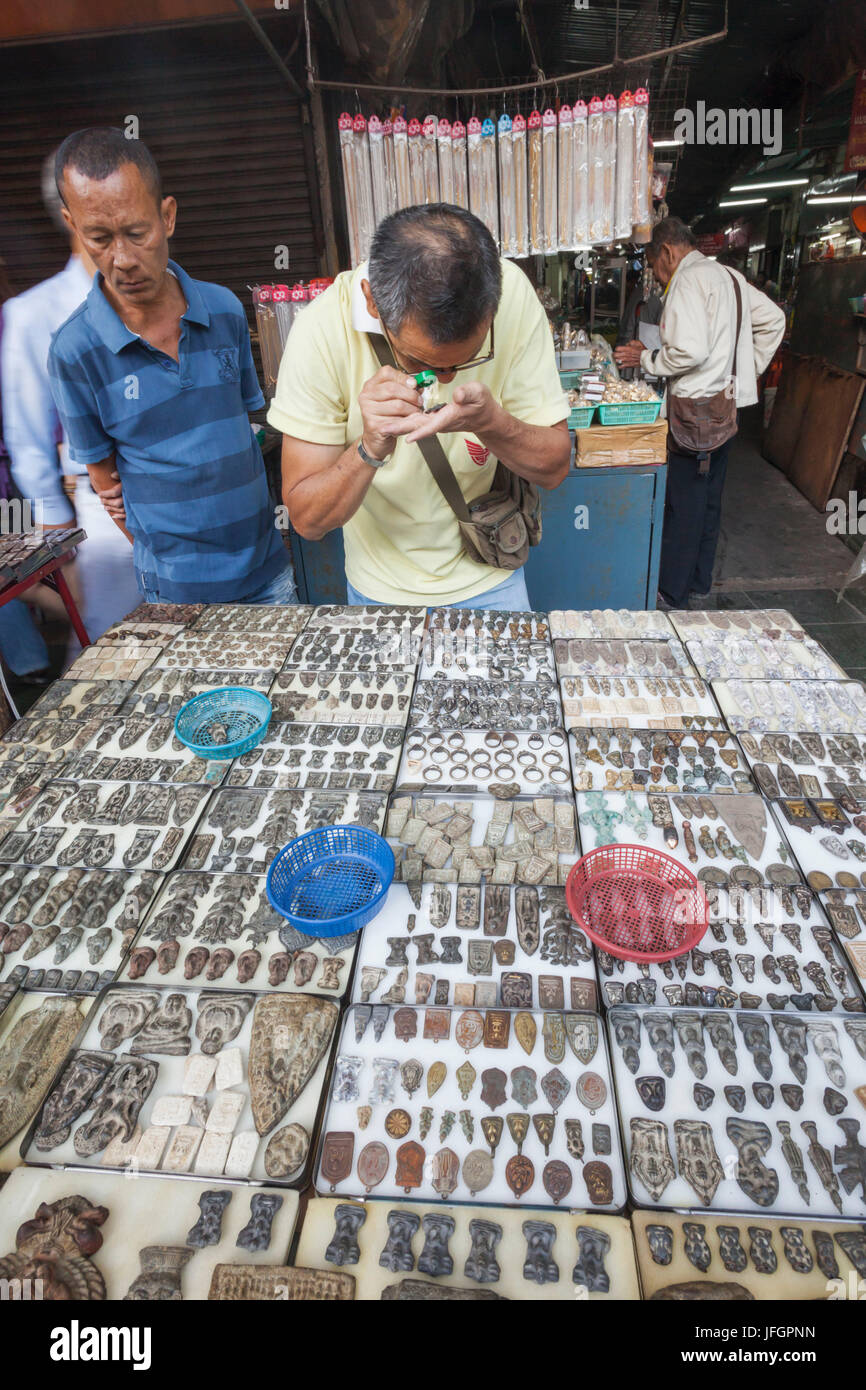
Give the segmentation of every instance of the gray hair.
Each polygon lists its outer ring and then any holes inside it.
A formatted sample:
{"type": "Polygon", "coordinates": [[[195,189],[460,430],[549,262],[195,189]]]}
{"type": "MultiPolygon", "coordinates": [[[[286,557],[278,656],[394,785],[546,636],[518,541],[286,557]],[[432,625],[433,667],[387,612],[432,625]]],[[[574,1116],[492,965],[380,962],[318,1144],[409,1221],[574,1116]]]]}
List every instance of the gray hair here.
{"type": "Polygon", "coordinates": [[[41,169],[41,194],[44,207],[56,229],[68,238],[70,230],[63,219],[62,212],[63,205],[56,184],[54,170],[57,151],[53,150],[43,161],[41,169]]]}
{"type": "Polygon", "coordinates": [[[664,245],[675,247],[687,247],[694,249],[697,245],[696,239],[690,228],[680,219],[676,217],[667,217],[658,222],[653,229],[651,240],[647,249],[647,257],[651,262],[655,260],[664,245]]]}
{"type": "Polygon", "coordinates": [[[404,208],[382,220],[374,234],[369,259],[369,282],[375,305],[386,328],[398,333],[407,319],[415,320],[437,346],[464,341],[494,316],[501,296],[502,270],[497,248],[489,229],[477,216],[453,204],[436,203],[404,208]]]}

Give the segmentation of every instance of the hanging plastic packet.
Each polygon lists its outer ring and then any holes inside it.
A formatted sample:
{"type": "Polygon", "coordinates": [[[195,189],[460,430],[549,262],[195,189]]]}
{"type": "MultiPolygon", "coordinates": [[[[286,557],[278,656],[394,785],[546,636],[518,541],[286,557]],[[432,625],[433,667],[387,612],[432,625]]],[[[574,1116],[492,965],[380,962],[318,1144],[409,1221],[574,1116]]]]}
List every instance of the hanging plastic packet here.
{"type": "Polygon", "coordinates": [[[513,168],[514,174],[515,257],[525,257],[529,252],[528,233],[527,173],[526,142],[526,119],[519,113],[514,119],[512,125],[513,168]]]}
{"type": "Polygon", "coordinates": [[[358,214],[359,260],[363,261],[367,258],[375,229],[369,144],[367,136],[367,125],[365,117],[360,114],[354,118],[353,131],[358,177],[358,214]]]}
{"type": "Polygon", "coordinates": [[[431,203],[440,202],[440,185],[437,152],[437,118],[433,115],[428,115],[423,122],[422,131],[422,149],[425,191],[425,203],[431,203]]]}
{"type": "Polygon", "coordinates": [[[633,225],[645,226],[651,222],[651,210],[649,164],[648,109],[649,95],[646,89],[638,88],[634,95],[634,174],[632,219],[633,225]]]}
{"type": "Polygon", "coordinates": [[[531,253],[540,254],[544,251],[542,179],[542,116],[535,109],[530,115],[528,122],[527,144],[528,150],[528,221],[529,249],[531,253]]]}
{"type": "Polygon", "coordinates": [[[498,140],[501,236],[501,251],[503,256],[515,256],[516,250],[514,167],[512,125],[511,117],[503,113],[498,120],[498,140]]]}
{"type": "Polygon", "coordinates": [[[497,188],[497,159],[495,125],[492,119],[488,117],[483,122],[481,132],[482,137],[481,144],[482,176],[483,218],[490,231],[498,248],[500,244],[499,210],[497,188]]]}
{"type": "Polygon", "coordinates": [[[574,181],[573,158],[573,115],[571,107],[566,104],[560,108],[558,119],[559,173],[558,190],[558,241],[559,249],[566,250],[574,246],[574,181]]]}
{"type": "Polygon", "coordinates": [[[574,185],[573,244],[576,248],[590,245],[589,228],[589,175],[587,107],[585,102],[578,100],[573,107],[573,181],[574,185]]]}
{"type": "Polygon", "coordinates": [[[460,120],[456,120],[451,127],[452,143],[453,185],[453,201],[455,205],[469,209],[468,184],[467,141],[465,126],[460,120]]]}
{"type": "Polygon", "coordinates": [[[353,120],[349,113],[343,112],[339,118],[338,124],[348,228],[350,259],[353,266],[360,263],[359,194],[358,189],[359,179],[356,150],[353,131],[353,120]]]}
{"type": "Polygon", "coordinates": [[[281,356],[281,347],[279,329],[272,299],[272,285],[253,286],[252,293],[266,395],[272,396],[275,391],[281,356]]]}
{"type": "Polygon", "coordinates": [[[557,161],[557,122],[556,113],[549,107],[544,113],[542,120],[543,204],[543,250],[547,253],[556,252],[558,245],[557,161]]]}
{"type": "Polygon", "coordinates": [[[295,305],[291,299],[288,284],[276,284],[271,287],[271,295],[282,351],[285,347],[295,315],[295,305]]]}
{"type": "Polygon", "coordinates": [[[374,219],[376,226],[388,214],[388,198],[383,131],[381,120],[374,114],[369,117],[368,127],[374,219]]]}
{"type": "Polygon", "coordinates": [[[402,117],[398,117],[393,123],[393,139],[396,193],[396,204],[398,209],[411,205],[412,201],[411,178],[410,174],[407,129],[407,121],[402,117]]]}
{"type": "Polygon", "coordinates": [[[450,204],[455,203],[454,192],[454,169],[452,131],[451,123],[445,118],[441,118],[438,123],[437,133],[439,168],[439,195],[442,202],[450,204]]]}
{"type": "Polygon", "coordinates": [[[426,200],[426,192],[424,178],[424,168],[421,132],[421,123],[415,118],[409,121],[408,130],[409,165],[411,188],[411,205],[425,204],[426,200]]]}
{"type": "Polygon", "coordinates": [[[617,121],[615,181],[615,210],[613,235],[617,239],[630,239],[632,230],[632,211],[634,200],[633,175],[634,171],[634,108],[632,92],[625,90],[619,98],[617,121]]]}
{"type": "Polygon", "coordinates": [[[603,204],[602,241],[607,242],[612,241],[614,234],[617,116],[617,100],[611,93],[604,98],[603,109],[602,148],[603,156],[603,204]]]}
{"type": "Polygon", "coordinates": [[[391,119],[386,119],[382,124],[384,165],[385,169],[385,185],[387,216],[396,211],[398,206],[393,131],[391,119]]]}
{"type": "Polygon", "coordinates": [[[603,240],[604,208],[603,172],[604,168],[603,141],[603,104],[600,98],[594,96],[589,103],[588,126],[588,200],[589,211],[588,226],[590,244],[595,244],[603,240]]]}
{"type": "Polygon", "coordinates": [[[483,179],[481,149],[481,122],[474,115],[469,121],[467,127],[468,179],[469,209],[483,221],[483,179]]]}

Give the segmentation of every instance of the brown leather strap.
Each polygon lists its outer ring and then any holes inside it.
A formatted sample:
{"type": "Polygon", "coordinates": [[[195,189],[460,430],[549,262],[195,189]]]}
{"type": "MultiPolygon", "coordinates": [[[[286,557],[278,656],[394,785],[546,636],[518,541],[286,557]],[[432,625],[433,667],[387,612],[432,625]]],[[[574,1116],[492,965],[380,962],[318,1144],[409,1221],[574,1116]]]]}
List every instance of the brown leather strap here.
{"type": "Polygon", "coordinates": [[[731,369],[731,376],[735,381],[737,374],[736,370],[738,347],[742,318],[742,302],[740,286],[736,277],[727,267],[724,267],[728,272],[733,284],[734,288],[736,303],[736,327],[734,341],[733,359],[731,369]]]}
{"type": "MultiPolygon", "coordinates": [[[[416,441],[431,473],[448,505],[460,521],[469,522],[471,518],[468,506],[439,439],[435,434],[416,441]]],[[[381,365],[397,367],[385,336],[368,334],[369,341],[381,365]]]]}

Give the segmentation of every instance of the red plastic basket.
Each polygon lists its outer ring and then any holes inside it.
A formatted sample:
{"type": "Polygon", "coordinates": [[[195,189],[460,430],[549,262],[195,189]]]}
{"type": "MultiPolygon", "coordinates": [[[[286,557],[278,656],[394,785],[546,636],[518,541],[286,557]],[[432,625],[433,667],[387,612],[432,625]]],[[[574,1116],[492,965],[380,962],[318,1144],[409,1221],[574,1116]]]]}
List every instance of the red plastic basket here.
{"type": "Polygon", "coordinates": [[[574,864],[566,882],[566,900],[574,920],[596,945],[616,957],[635,962],[659,962],[676,958],[698,945],[708,928],[707,898],[696,878],[677,861],[669,856],[638,845],[610,844],[591,851],[574,864]]]}

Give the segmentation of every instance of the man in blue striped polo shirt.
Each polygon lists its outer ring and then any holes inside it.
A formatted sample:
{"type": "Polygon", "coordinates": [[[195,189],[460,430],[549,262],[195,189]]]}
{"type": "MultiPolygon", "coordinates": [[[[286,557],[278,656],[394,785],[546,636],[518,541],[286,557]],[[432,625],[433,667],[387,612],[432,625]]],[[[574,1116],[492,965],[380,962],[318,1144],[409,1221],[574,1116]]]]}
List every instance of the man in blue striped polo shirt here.
{"type": "Polygon", "coordinates": [[[112,129],[90,129],[71,134],[58,149],[55,171],[65,216],[98,269],[90,294],[54,335],[49,356],[51,384],[71,452],[84,465],[109,512],[133,544],[137,581],[147,601],[278,603],[296,602],[293,570],[276,526],[261,453],[247,415],[265,404],[254,369],[246,320],[238,299],[226,288],[192,279],[168,257],[168,243],[176,222],[176,200],[162,195],[158,170],[146,146],[112,129]]]}

